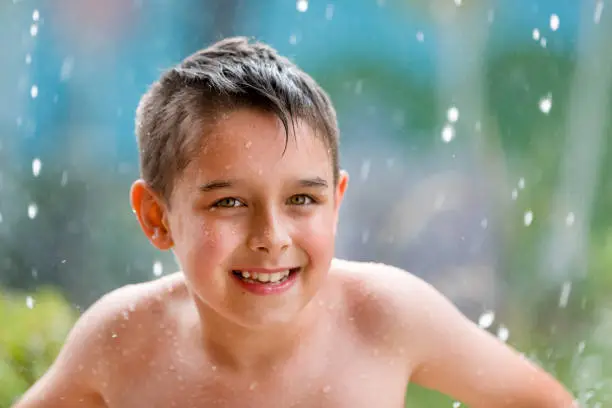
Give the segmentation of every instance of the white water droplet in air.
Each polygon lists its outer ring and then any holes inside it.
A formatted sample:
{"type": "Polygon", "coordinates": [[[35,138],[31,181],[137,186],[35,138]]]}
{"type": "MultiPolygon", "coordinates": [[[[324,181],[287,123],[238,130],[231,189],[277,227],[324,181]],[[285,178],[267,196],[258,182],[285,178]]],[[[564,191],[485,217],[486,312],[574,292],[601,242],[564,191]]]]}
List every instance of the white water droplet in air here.
{"type": "Polygon", "coordinates": [[[40,160],[41,159],[35,158],[32,163],[32,172],[34,176],[35,177],[39,176],[41,170],[42,164],[40,160]]]}
{"type": "Polygon", "coordinates": [[[495,313],[494,312],[489,310],[485,312],[479,317],[478,322],[478,326],[484,329],[486,329],[490,327],[494,321],[495,317],[495,313]]]}
{"type": "Polygon", "coordinates": [[[518,185],[519,189],[524,189],[525,187],[525,179],[521,177],[518,182],[518,185]]]}
{"type": "Polygon", "coordinates": [[[603,0],[598,0],[595,7],[594,18],[594,22],[595,24],[599,24],[603,10],[604,6],[604,4],[603,0]]]}
{"type": "Polygon", "coordinates": [[[417,41],[422,42],[424,41],[424,33],[422,31],[418,31],[416,34],[416,37],[417,41]]]}
{"type": "Polygon", "coordinates": [[[38,32],[38,25],[36,24],[32,24],[30,28],[30,35],[33,37],[37,36],[38,32]]]}
{"type": "Polygon", "coordinates": [[[572,282],[568,281],[567,281],[563,283],[559,299],[559,308],[564,308],[567,306],[572,287],[572,282]]]}
{"type": "Polygon", "coordinates": [[[568,227],[573,225],[575,221],[575,216],[573,212],[569,212],[566,217],[565,222],[568,227]]]}
{"type": "Polygon", "coordinates": [[[450,125],[445,125],[443,129],[441,134],[442,140],[446,143],[448,143],[454,139],[455,135],[455,129],[450,125]]]}
{"type": "Polygon", "coordinates": [[[369,230],[366,230],[362,232],[361,236],[361,240],[362,244],[364,244],[368,242],[369,238],[369,230]]]}
{"type": "Polygon", "coordinates": [[[459,110],[454,106],[453,106],[447,110],[447,118],[449,122],[454,123],[459,119],[459,110]]]}
{"type": "Polygon", "coordinates": [[[37,85],[32,85],[31,89],[30,90],[30,94],[32,98],[33,99],[37,98],[39,91],[37,85]]]}
{"type": "Polygon", "coordinates": [[[556,31],[559,28],[560,20],[558,16],[559,15],[553,14],[550,17],[550,27],[552,31],[556,31]]]}
{"type": "Polygon", "coordinates": [[[289,43],[292,45],[298,44],[297,43],[297,36],[295,34],[291,34],[289,39],[289,43]]]}
{"type": "Polygon", "coordinates": [[[35,203],[31,203],[30,205],[29,203],[27,210],[28,216],[30,219],[34,219],[37,216],[38,212],[38,207],[35,203]]]}
{"type": "Polygon", "coordinates": [[[529,226],[532,224],[533,220],[533,212],[529,210],[524,213],[523,221],[525,226],[529,226]]]}
{"type": "Polygon", "coordinates": [[[153,265],[153,272],[154,276],[158,277],[162,275],[163,271],[163,266],[161,262],[159,261],[155,261],[153,265]]]}
{"type": "Polygon", "coordinates": [[[502,325],[500,325],[497,332],[497,336],[501,341],[505,342],[508,340],[509,336],[509,329],[502,325]]]}
{"type": "Polygon", "coordinates": [[[462,4],[462,0],[454,0],[455,5],[457,6],[461,6],[462,4]]]}
{"type": "Polygon", "coordinates": [[[538,41],[540,38],[540,33],[539,29],[535,28],[534,28],[532,32],[532,38],[536,41],[538,41]]]}
{"type": "Polygon", "coordinates": [[[518,192],[517,189],[513,189],[511,195],[512,200],[516,200],[518,196],[518,192]]]}
{"type": "Polygon", "coordinates": [[[33,309],[34,305],[35,305],[35,301],[31,296],[27,296],[26,299],[26,305],[28,309],[33,309]]]}
{"type": "Polygon", "coordinates": [[[484,229],[486,229],[488,226],[488,220],[485,218],[483,218],[480,223],[481,227],[484,229]]]}
{"type": "Polygon", "coordinates": [[[360,171],[360,175],[361,179],[365,181],[368,177],[370,172],[371,164],[370,160],[364,160],[361,167],[360,171]]]}
{"type": "Polygon", "coordinates": [[[461,403],[457,401],[455,401],[454,403],[453,401],[452,407],[455,408],[459,408],[461,407],[461,403]]]}
{"type": "Polygon", "coordinates": [[[546,48],[547,44],[547,39],[543,37],[543,38],[540,39],[540,45],[544,48],[546,48]]]}
{"type": "Polygon", "coordinates": [[[548,114],[550,111],[552,107],[552,96],[553,95],[549,94],[548,95],[544,97],[539,100],[539,108],[543,113],[548,114]]]}
{"type": "Polygon", "coordinates": [[[297,0],[296,5],[297,10],[300,12],[306,12],[308,9],[308,0],[297,0]]]}
{"type": "Polygon", "coordinates": [[[0,223],[2,223],[3,219],[2,213],[0,213],[0,223]]]}
{"type": "Polygon", "coordinates": [[[25,63],[28,65],[30,65],[32,61],[32,59],[31,54],[27,53],[29,54],[26,54],[25,59],[25,63]]]}
{"type": "Polygon", "coordinates": [[[334,13],[334,5],[332,4],[328,4],[326,7],[325,14],[325,18],[328,20],[332,20],[334,13]]]}
{"type": "Polygon", "coordinates": [[[36,9],[35,9],[32,14],[32,20],[35,21],[39,21],[40,15],[39,11],[36,9]]]}
{"type": "Polygon", "coordinates": [[[68,180],[68,175],[66,171],[63,171],[62,174],[60,184],[62,187],[66,185],[68,180]]]}

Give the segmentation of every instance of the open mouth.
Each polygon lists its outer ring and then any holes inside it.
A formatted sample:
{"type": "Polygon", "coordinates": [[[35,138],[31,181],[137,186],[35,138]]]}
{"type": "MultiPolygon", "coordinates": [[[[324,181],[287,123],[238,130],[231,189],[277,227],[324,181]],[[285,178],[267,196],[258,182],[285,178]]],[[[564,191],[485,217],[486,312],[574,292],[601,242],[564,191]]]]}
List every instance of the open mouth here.
{"type": "Polygon", "coordinates": [[[302,267],[295,267],[297,268],[292,268],[281,271],[277,271],[272,273],[255,272],[244,270],[233,270],[232,273],[241,280],[246,283],[256,284],[277,285],[289,280],[294,275],[300,271],[302,267]]]}

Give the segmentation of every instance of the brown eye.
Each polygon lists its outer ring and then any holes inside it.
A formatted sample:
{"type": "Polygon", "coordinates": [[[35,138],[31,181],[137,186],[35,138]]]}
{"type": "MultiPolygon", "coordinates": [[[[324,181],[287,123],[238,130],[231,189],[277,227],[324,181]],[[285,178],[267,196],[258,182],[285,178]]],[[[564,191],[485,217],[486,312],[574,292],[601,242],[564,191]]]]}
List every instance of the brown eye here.
{"type": "Polygon", "coordinates": [[[295,195],[291,197],[290,197],[288,201],[289,205],[295,205],[299,206],[311,204],[315,201],[310,197],[306,195],[295,195]]]}
{"type": "Polygon", "coordinates": [[[231,197],[227,197],[217,201],[213,206],[213,207],[222,208],[232,208],[241,206],[242,204],[239,200],[231,197]]]}

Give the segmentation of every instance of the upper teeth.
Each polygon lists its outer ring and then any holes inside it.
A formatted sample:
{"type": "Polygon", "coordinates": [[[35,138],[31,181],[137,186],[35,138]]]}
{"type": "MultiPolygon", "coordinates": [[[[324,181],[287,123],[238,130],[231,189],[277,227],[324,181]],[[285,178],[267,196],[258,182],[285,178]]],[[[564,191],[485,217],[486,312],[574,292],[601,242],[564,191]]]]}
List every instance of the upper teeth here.
{"type": "Polygon", "coordinates": [[[245,271],[241,271],[242,278],[248,278],[259,281],[264,283],[269,282],[277,282],[284,278],[288,276],[290,272],[288,269],[283,271],[271,273],[253,272],[245,271]]]}

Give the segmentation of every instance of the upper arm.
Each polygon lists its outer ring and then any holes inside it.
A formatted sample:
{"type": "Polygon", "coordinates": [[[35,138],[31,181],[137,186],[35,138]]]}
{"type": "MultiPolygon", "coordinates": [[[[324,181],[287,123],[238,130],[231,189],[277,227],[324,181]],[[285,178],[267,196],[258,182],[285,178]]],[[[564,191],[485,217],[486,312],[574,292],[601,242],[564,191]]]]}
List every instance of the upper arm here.
{"type": "Polygon", "coordinates": [[[415,331],[409,335],[419,340],[410,342],[416,345],[416,365],[412,377],[413,382],[427,388],[434,389],[459,400],[474,408],[483,407],[514,407],[569,408],[573,406],[573,398],[554,378],[492,335],[474,324],[456,309],[453,304],[432,287],[424,282],[415,279],[418,290],[413,293],[418,302],[411,302],[412,311],[405,311],[415,323],[412,327],[415,331]]]}
{"type": "Polygon", "coordinates": [[[111,293],[100,300],[82,315],[70,332],[59,354],[49,369],[22,397],[13,408],[55,408],[76,406],[86,408],[106,407],[100,391],[101,387],[108,379],[108,368],[110,352],[109,332],[112,328],[116,313],[117,293],[111,293]]]}

